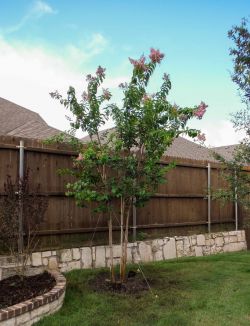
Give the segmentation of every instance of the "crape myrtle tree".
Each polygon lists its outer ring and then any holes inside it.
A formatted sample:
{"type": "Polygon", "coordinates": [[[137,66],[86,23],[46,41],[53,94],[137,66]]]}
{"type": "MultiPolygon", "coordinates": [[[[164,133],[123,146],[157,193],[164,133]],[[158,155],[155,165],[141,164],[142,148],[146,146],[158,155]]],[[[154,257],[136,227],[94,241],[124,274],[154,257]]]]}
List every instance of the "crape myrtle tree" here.
{"type": "Polygon", "coordinates": [[[242,204],[244,208],[250,208],[250,173],[246,174],[242,169],[244,165],[249,164],[250,160],[250,38],[249,21],[244,18],[239,26],[233,26],[231,30],[228,33],[229,38],[233,41],[234,45],[230,50],[230,54],[233,60],[234,69],[231,76],[233,81],[237,86],[244,108],[233,115],[232,121],[236,131],[243,130],[245,133],[245,137],[241,142],[234,154],[232,161],[226,161],[221,155],[215,155],[219,160],[224,163],[225,171],[224,176],[228,183],[229,187],[227,190],[221,190],[215,194],[215,197],[225,199],[223,200],[237,201],[242,204]]]}
{"type": "Polygon", "coordinates": [[[171,88],[171,83],[168,75],[164,73],[162,84],[158,92],[150,95],[147,91],[149,81],[158,64],[160,64],[164,56],[159,50],[151,49],[149,59],[143,55],[137,60],[129,59],[133,67],[133,72],[130,82],[119,85],[123,93],[122,105],[110,104],[111,94],[108,89],[100,89],[105,77],[105,69],[99,66],[94,76],[87,75],[87,90],[83,92],[82,100],[78,101],[74,87],[69,87],[66,100],[57,92],[51,93],[52,97],[57,99],[73,114],[74,118],[71,122],[71,126],[74,132],[79,129],[88,133],[90,141],[86,144],[78,143],[79,156],[74,161],[74,168],[67,172],[74,176],[75,181],[67,185],[68,195],[73,196],[79,206],[84,206],[90,203],[95,203],[95,210],[106,214],[109,228],[110,264],[111,282],[125,282],[126,278],[127,249],[129,225],[129,218],[133,205],[142,206],[156,190],[158,185],[166,180],[164,176],[168,169],[172,168],[171,163],[167,168],[161,166],[159,162],[163,154],[172,143],[174,139],[180,135],[185,134],[193,138],[204,140],[204,136],[199,130],[187,128],[187,121],[194,117],[201,119],[206,110],[207,105],[202,101],[200,105],[193,107],[179,107],[168,102],[168,95],[171,88]],[[121,255],[119,280],[116,280],[113,267],[112,236],[112,227],[114,219],[119,220],[120,232],[121,255]],[[113,120],[115,128],[104,137],[100,137],[100,130],[109,118],[113,120]]]}

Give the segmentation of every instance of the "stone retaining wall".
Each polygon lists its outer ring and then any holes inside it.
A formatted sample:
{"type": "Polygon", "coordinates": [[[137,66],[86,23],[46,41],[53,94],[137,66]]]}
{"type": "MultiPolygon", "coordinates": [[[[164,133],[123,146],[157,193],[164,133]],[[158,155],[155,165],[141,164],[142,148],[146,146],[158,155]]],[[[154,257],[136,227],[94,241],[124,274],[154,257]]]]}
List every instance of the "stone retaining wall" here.
{"type": "MultiPolygon", "coordinates": [[[[231,231],[225,232],[185,236],[168,237],[147,241],[140,241],[128,244],[128,262],[132,263],[141,262],[159,261],[187,256],[202,256],[227,252],[247,250],[245,235],[245,231],[231,231]]],[[[97,246],[93,247],[87,247],[68,249],[54,251],[34,252],[30,260],[30,266],[34,269],[41,269],[41,268],[53,270],[59,269],[63,273],[74,269],[108,267],[110,262],[110,252],[108,246],[97,246]]],[[[118,264],[120,256],[120,245],[113,245],[114,264],[118,264]]],[[[2,278],[7,277],[10,272],[10,267],[2,267],[2,278]]]]}
{"type": "Polygon", "coordinates": [[[58,272],[54,271],[50,273],[56,278],[56,284],[53,289],[46,293],[42,295],[15,305],[9,307],[4,309],[0,309],[0,326],[20,326],[18,325],[28,326],[32,325],[45,316],[53,313],[60,309],[63,303],[64,297],[65,295],[66,281],[63,275],[58,272]]]}

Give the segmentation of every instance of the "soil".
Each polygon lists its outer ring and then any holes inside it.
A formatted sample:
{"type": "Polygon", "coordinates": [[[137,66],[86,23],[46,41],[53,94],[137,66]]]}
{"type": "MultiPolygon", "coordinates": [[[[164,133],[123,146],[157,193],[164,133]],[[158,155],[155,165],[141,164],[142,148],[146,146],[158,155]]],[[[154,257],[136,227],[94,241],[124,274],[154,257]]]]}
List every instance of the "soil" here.
{"type": "Polygon", "coordinates": [[[89,283],[90,287],[96,292],[107,292],[116,293],[133,294],[137,295],[142,292],[150,290],[148,285],[147,282],[150,284],[151,280],[146,281],[143,277],[141,273],[138,273],[134,271],[129,271],[127,275],[126,281],[122,285],[118,280],[118,276],[116,283],[112,283],[109,278],[111,276],[106,272],[98,274],[95,278],[95,279],[90,280],[89,283]]]}
{"type": "Polygon", "coordinates": [[[43,273],[38,275],[25,277],[24,276],[23,281],[20,276],[16,275],[5,279],[0,282],[0,309],[16,304],[35,297],[43,294],[51,290],[55,286],[56,282],[52,275],[47,272],[43,273]]]}

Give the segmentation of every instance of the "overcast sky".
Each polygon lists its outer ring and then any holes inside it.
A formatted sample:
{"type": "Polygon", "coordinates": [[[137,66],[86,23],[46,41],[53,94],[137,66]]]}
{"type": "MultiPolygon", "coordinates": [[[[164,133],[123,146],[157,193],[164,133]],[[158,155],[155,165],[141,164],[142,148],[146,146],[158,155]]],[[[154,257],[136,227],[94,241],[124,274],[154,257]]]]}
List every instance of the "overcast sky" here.
{"type": "Polygon", "coordinates": [[[50,125],[62,130],[68,129],[68,123],[65,117],[66,111],[48,95],[50,91],[58,90],[64,95],[69,85],[74,86],[80,95],[86,86],[84,76],[89,73],[93,73],[99,64],[107,68],[107,78],[106,85],[114,95],[114,101],[119,101],[121,95],[117,88],[118,84],[129,79],[132,68],[127,57],[137,58],[143,53],[147,56],[151,47],[159,48],[166,56],[158,69],[150,85],[150,92],[158,89],[162,73],[166,72],[170,74],[172,82],[170,101],[183,106],[193,106],[203,101],[210,105],[203,121],[197,121],[192,125],[200,129],[207,135],[207,145],[218,146],[236,143],[242,136],[234,133],[230,120],[230,114],[241,108],[241,103],[235,86],[231,80],[232,63],[229,53],[230,41],[227,37],[227,31],[235,24],[239,24],[242,17],[250,17],[250,0],[244,0],[160,0],[156,1],[142,0],[110,0],[74,1],[52,0],[45,1],[13,0],[11,1],[0,1],[0,96],[39,113],[50,125]]]}

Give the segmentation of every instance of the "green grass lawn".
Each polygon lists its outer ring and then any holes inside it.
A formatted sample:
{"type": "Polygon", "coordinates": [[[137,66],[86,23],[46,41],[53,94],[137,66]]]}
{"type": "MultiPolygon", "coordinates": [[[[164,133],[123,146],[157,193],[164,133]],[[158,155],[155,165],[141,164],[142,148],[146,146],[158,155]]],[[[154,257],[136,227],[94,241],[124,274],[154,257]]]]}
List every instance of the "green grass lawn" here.
{"type": "Polygon", "coordinates": [[[94,326],[105,326],[118,325],[135,326],[157,325],[161,326],[174,325],[198,325],[215,326],[226,325],[250,325],[250,253],[246,252],[227,254],[197,258],[184,258],[176,260],[145,264],[142,267],[145,274],[152,282],[152,293],[149,291],[138,296],[122,294],[96,293],[88,286],[88,281],[104,270],[76,270],[66,274],[67,280],[67,288],[65,302],[61,310],[54,315],[45,318],[36,324],[40,326],[79,326],[83,325],[94,326]]]}

